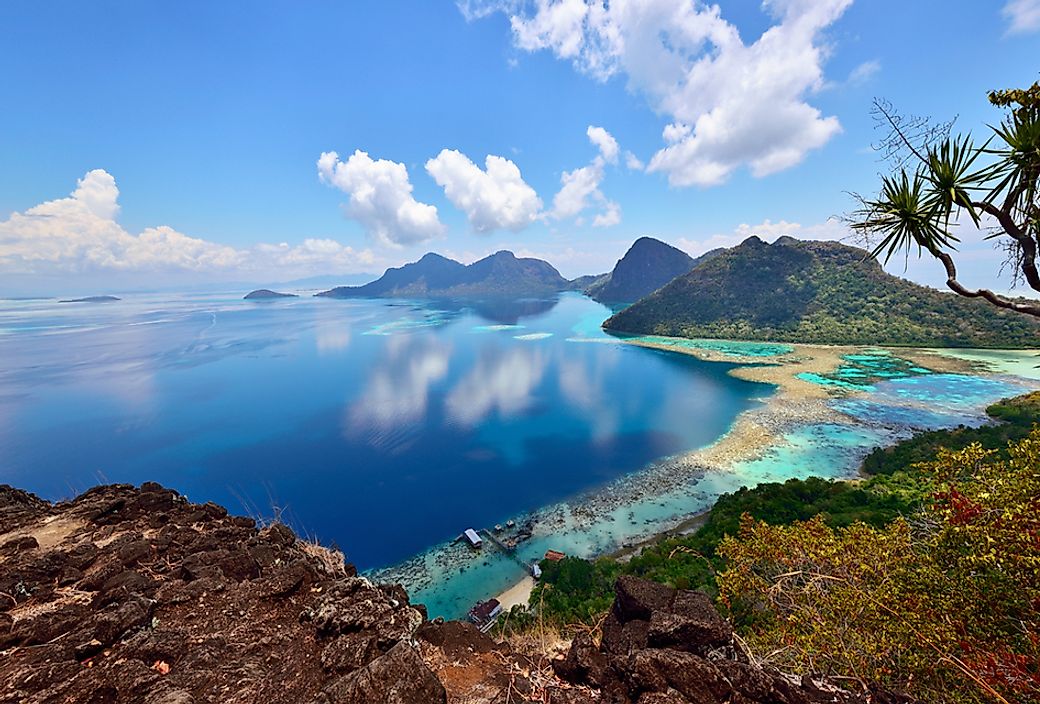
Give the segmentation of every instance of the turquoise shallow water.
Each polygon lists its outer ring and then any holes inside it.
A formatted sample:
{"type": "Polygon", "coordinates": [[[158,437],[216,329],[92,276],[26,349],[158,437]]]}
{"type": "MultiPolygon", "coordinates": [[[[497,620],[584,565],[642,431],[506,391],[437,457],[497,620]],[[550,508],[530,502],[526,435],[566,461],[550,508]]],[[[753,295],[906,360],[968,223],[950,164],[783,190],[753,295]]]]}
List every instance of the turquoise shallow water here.
{"type": "MultiPolygon", "coordinates": [[[[835,479],[854,477],[865,455],[876,447],[890,444],[916,430],[985,423],[984,408],[994,401],[1037,388],[1037,382],[1006,374],[982,376],[933,373],[881,350],[850,357],[835,376],[854,379],[847,387],[839,385],[831,405],[848,419],[843,423],[809,423],[795,426],[782,433],[780,441],[752,459],[736,462],[725,471],[694,472],[673,483],[656,484],[657,475],[648,471],[645,491],[631,491],[631,485],[640,486],[640,474],[620,481],[630,489],[604,490],[582,501],[572,501],[525,516],[516,516],[518,521],[532,520],[534,535],[516,550],[521,562],[536,562],[548,548],[574,555],[591,556],[613,551],[676,523],[683,518],[709,508],[719,494],[762,483],[814,476],[835,479]]],[[[441,545],[378,576],[402,580],[409,584],[416,600],[426,603],[433,613],[460,617],[476,598],[487,598],[503,591],[526,574],[522,565],[491,548],[478,555],[461,545],[441,545]]]]}
{"type": "Polygon", "coordinates": [[[912,362],[902,359],[895,354],[883,349],[869,349],[855,354],[847,354],[842,357],[842,363],[832,372],[825,374],[810,372],[802,372],[796,376],[805,381],[846,391],[868,391],[873,389],[876,382],[888,379],[901,379],[931,373],[929,369],[921,367],[912,362]]]}
{"type": "Polygon", "coordinates": [[[725,355],[740,358],[765,358],[774,357],[791,353],[794,348],[790,345],[784,344],[747,341],[734,341],[699,339],[686,339],[665,337],[649,335],[643,336],[632,336],[618,335],[619,339],[657,344],[678,349],[697,349],[718,352],[725,355]]]}

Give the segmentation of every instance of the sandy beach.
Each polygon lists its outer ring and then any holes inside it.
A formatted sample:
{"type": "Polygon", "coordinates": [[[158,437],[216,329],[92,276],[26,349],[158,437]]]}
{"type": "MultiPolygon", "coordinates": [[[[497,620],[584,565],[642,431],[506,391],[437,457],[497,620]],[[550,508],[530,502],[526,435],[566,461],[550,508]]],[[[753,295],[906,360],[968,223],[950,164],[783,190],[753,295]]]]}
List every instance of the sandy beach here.
{"type": "Polygon", "coordinates": [[[532,577],[528,576],[507,590],[496,596],[496,598],[502,606],[503,612],[508,612],[514,605],[527,605],[533,589],[535,585],[535,581],[532,577]]]}

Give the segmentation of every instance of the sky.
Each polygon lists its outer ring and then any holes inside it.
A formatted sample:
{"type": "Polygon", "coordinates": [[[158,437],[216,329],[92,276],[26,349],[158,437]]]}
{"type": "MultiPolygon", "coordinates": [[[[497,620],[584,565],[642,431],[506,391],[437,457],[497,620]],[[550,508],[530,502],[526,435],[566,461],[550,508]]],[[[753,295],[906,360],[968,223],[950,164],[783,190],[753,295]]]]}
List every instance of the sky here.
{"type": "MultiPolygon", "coordinates": [[[[837,218],[855,207],[849,192],[872,193],[885,166],[870,147],[878,138],[870,113],[873,98],[886,98],[902,112],[957,120],[956,127],[982,137],[1001,114],[985,100],[988,89],[1027,86],[1040,78],[1040,0],[778,0],[705,3],[693,0],[225,1],[150,2],[5,0],[0,12],[0,294],[54,295],[239,281],[280,281],[321,274],[376,273],[434,251],[468,262],[501,249],[546,259],[568,277],[607,271],[637,236],[656,236],[695,255],[751,236],[844,239],[849,233],[837,218]]],[[[1001,257],[979,233],[964,230],[960,264],[966,285],[1008,288],[998,276],[1001,257]]],[[[889,270],[933,286],[944,282],[937,262],[913,259],[889,263],[889,270]]]]}

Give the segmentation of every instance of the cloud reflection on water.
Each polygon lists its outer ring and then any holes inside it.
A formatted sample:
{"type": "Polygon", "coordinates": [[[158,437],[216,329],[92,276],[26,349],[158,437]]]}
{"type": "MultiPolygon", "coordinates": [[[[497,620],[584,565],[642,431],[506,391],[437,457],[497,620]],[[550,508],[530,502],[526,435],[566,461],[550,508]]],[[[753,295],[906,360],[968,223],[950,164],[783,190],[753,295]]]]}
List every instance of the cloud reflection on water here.
{"type": "Polygon", "coordinates": [[[540,348],[519,346],[504,350],[496,346],[487,346],[482,349],[475,365],[450,392],[445,400],[447,414],[457,424],[468,427],[476,426],[493,413],[506,417],[514,415],[528,408],[533,403],[532,392],[541,381],[546,367],[546,356],[540,348]]]}
{"type": "Polygon", "coordinates": [[[431,386],[447,376],[452,347],[436,336],[398,335],[390,338],[386,345],[386,354],[372,370],[370,379],[361,395],[348,409],[344,422],[344,435],[352,440],[363,436],[370,445],[384,448],[392,442],[395,432],[424,421],[429,403],[431,386]]]}

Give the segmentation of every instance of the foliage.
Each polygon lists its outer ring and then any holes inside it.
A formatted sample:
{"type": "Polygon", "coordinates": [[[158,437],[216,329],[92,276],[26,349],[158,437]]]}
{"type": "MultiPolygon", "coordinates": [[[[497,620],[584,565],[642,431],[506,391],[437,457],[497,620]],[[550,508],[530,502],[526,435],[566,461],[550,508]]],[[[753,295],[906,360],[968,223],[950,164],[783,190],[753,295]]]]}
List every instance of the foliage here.
{"type": "Polygon", "coordinates": [[[973,443],[979,443],[985,448],[1003,452],[1009,441],[1019,440],[1027,436],[1035,423],[1040,422],[1040,392],[1034,392],[1026,395],[1001,401],[987,408],[987,415],[1001,422],[975,428],[962,426],[956,428],[921,432],[908,439],[886,448],[875,448],[864,460],[863,471],[870,475],[889,475],[905,470],[913,464],[932,460],[940,448],[955,450],[962,449],[973,443]]]}
{"type": "Polygon", "coordinates": [[[612,316],[603,326],[621,332],[695,338],[711,338],[839,344],[873,344],[960,347],[1035,347],[1039,327],[1034,320],[992,308],[981,301],[972,301],[918,285],[888,274],[866,251],[833,242],[804,242],[784,237],[769,245],[753,237],[740,245],[713,256],[654,293],[612,316]]]}
{"type": "Polygon", "coordinates": [[[758,614],[747,637],[753,649],[773,654],[775,665],[804,672],[826,672],[903,689],[925,701],[1024,701],[1040,694],[1040,429],[1009,446],[1005,460],[976,443],[958,451],[941,450],[935,460],[919,467],[928,477],[934,492],[926,510],[912,523],[900,518],[881,529],[858,522],[842,529],[829,526],[819,517],[783,527],[743,517],[739,536],[725,538],[718,550],[728,561],[718,580],[721,599],[742,611],[758,614]]]}
{"type": "Polygon", "coordinates": [[[873,255],[884,253],[886,261],[896,253],[925,252],[940,261],[946,270],[948,288],[967,298],[982,298],[997,307],[1040,317],[1040,305],[1017,301],[984,289],[974,290],[961,285],[952,253],[958,240],[954,232],[959,216],[966,215],[978,227],[984,214],[993,217],[997,224],[991,237],[999,239],[1007,254],[1014,282],[1024,280],[1032,289],[1040,291],[1040,278],[1035,261],[1040,229],[1040,82],[1028,88],[990,92],[990,103],[1008,110],[1003,121],[991,129],[991,137],[978,146],[969,135],[950,135],[951,123],[928,129],[920,119],[905,120],[883,102],[875,102],[875,117],[891,134],[881,143],[881,150],[897,158],[894,173],[882,176],[880,194],[875,198],[859,198],[862,206],[851,217],[851,227],[876,243],[873,255]]]}
{"type": "MultiPolygon", "coordinates": [[[[530,600],[543,620],[559,627],[596,624],[613,602],[613,583],[620,574],[634,575],[685,589],[699,589],[713,595],[717,594],[716,574],[727,569],[726,557],[717,553],[720,542],[739,533],[742,515],[778,527],[812,520],[828,529],[858,528],[882,529],[904,519],[914,517],[935,492],[933,473],[915,464],[933,461],[943,445],[962,450],[975,442],[994,452],[994,457],[1005,458],[1007,441],[1024,439],[1040,419],[1040,391],[990,405],[987,411],[999,424],[923,433],[889,448],[876,450],[865,460],[864,469],[875,475],[864,481],[831,481],[818,478],[763,484],[720,496],[700,527],[690,535],[665,538],[644,547],[639,554],[626,561],[604,556],[593,562],[570,557],[558,563],[542,562],[543,575],[530,600]]],[[[752,626],[759,615],[735,602],[731,614],[738,624],[752,626]]],[[[522,630],[530,618],[528,614],[512,620],[512,630],[522,630]]]]}
{"type": "Polygon", "coordinates": [[[706,517],[704,524],[691,535],[664,539],[645,547],[640,554],[625,562],[607,556],[591,561],[569,557],[559,562],[542,561],[543,575],[530,600],[530,604],[539,604],[542,616],[556,625],[595,624],[612,603],[614,582],[620,574],[634,575],[685,589],[700,589],[714,595],[716,571],[724,565],[715,550],[723,537],[738,532],[741,515],[750,515],[770,522],[787,523],[820,515],[830,525],[845,526],[857,521],[880,526],[911,510],[917,499],[896,491],[880,491],[878,487],[889,482],[888,477],[874,480],[877,486],[810,478],[805,480],[793,479],[783,483],[768,483],[721,496],[706,517]]]}

